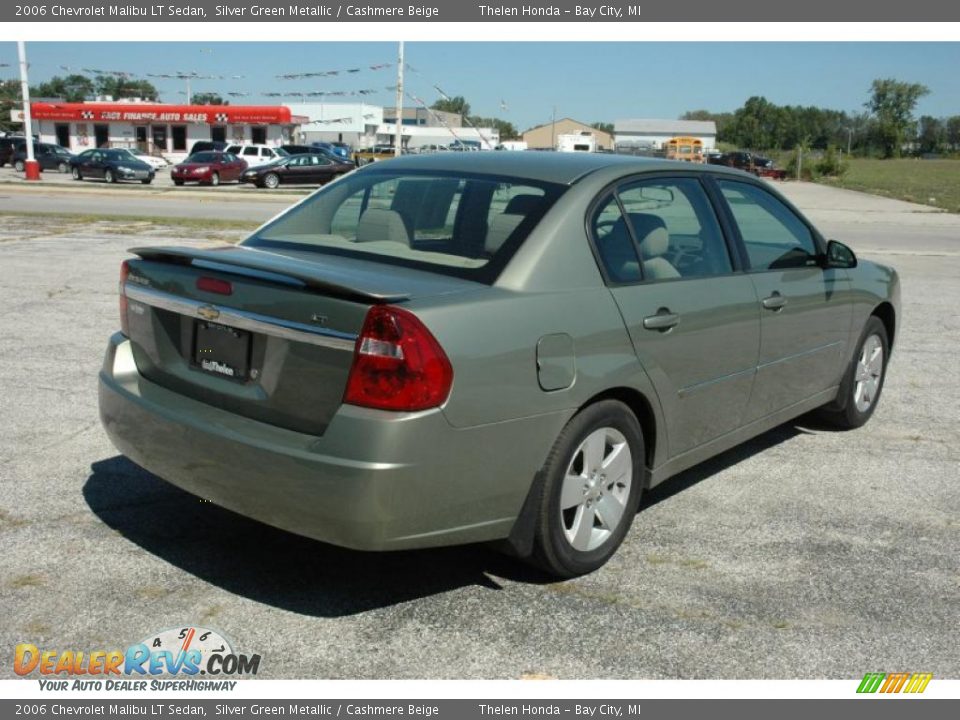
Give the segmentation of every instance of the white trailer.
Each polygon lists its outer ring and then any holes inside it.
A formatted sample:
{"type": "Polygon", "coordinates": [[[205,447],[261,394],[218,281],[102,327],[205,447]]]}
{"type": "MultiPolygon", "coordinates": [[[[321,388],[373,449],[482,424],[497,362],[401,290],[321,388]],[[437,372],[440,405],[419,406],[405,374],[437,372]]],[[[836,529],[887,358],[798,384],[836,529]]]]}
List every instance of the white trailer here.
{"type": "Polygon", "coordinates": [[[574,134],[561,134],[557,136],[557,141],[556,150],[559,152],[597,152],[597,140],[594,134],[589,132],[583,132],[574,134]]]}

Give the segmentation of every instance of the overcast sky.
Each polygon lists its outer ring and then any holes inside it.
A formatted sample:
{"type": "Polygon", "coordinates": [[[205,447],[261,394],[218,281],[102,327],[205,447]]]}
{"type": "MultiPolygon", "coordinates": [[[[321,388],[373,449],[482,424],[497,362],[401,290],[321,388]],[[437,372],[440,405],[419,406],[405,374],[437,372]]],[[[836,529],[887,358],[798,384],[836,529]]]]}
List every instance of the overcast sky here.
{"type": "MultiPolygon", "coordinates": [[[[549,121],[555,107],[558,118],[568,116],[588,123],[634,117],[675,118],[689,109],[735,110],[751,95],[760,95],[777,104],[815,105],[854,112],[862,110],[872,79],[886,76],[927,85],[932,93],[918,104],[917,114],[960,115],[960,43],[703,43],[464,43],[406,43],[407,90],[429,104],[440,96],[434,85],[449,95],[465,95],[475,114],[504,117],[521,129],[549,121]]],[[[396,62],[398,44],[386,42],[257,43],[253,42],[188,43],[92,43],[39,42],[26,44],[32,84],[86,68],[126,71],[154,82],[166,102],[184,102],[185,82],[147,78],[148,74],[194,72],[226,78],[192,81],[192,92],[248,92],[250,96],[229,98],[232,104],[281,104],[283,99],[264,97],[265,92],[349,91],[376,90],[377,94],[340,98],[393,106],[395,94],[385,88],[396,83],[395,68],[370,71],[369,66],[396,62]],[[279,74],[356,69],[363,71],[324,78],[279,80],[279,74]]],[[[0,77],[17,77],[16,43],[2,42],[0,50],[0,77]]]]}

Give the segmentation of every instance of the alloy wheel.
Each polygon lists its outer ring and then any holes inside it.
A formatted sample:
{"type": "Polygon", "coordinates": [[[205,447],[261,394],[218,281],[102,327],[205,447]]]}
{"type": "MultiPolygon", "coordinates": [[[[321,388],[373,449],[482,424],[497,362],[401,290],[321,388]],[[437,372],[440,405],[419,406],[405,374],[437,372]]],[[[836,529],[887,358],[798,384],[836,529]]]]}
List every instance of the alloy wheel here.
{"type": "Polygon", "coordinates": [[[627,438],[618,430],[611,427],[602,427],[590,433],[575,451],[564,475],[560,500],[561,521],[564,534],[571,547],[578,551],[587,552],[600,547],[620,525],[630,496],[633,471],[633,460],[627,438]]]}
{"type": "Polygon", "coordinates": [[[877,396],[881,381],[884,367],[883,345],[879,336],[873,333],[864,342],[855,368],[853,397],[857,410],[862,413],[869,409],[877,396]]]}

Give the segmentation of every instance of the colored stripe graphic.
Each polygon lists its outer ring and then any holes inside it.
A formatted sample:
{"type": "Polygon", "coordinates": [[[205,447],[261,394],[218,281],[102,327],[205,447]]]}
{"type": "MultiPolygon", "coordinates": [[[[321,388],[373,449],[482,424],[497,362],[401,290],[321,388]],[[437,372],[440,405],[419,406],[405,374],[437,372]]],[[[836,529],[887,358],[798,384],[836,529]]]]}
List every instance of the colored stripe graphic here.
{"type": "Polygon", "coordinates": [[[889,694],[901,692],[915,694],[923,693],[932,678],[932,673],[866,673],[858,687],[856,692],[868,694],[875,693],[889,694]]]}
{"type": "Polygon", "coordinates": [[[859,693],[872,693],[876,692],[885,676],[885,673],[866,673],[861,683],[856,692],[859,693]]]}

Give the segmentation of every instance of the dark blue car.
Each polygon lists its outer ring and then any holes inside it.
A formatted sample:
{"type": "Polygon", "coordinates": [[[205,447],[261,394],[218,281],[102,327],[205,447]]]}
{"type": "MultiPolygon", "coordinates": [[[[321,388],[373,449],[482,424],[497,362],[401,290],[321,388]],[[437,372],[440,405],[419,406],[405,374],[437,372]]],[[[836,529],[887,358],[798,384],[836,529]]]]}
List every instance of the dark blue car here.
{"type": "Polygon", "coordinates": [[[126,150],[118,149],[92,149],[84,152],[70,160],[71,172],[74,180],[81,180],[87,178],[93,178],[102,179],[110,183],[115,183],[122,180],[139,181],[143,184],[150,184],[154,178],[155,172],[153,167],[139,160],[126,150]]]}

